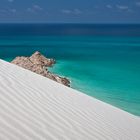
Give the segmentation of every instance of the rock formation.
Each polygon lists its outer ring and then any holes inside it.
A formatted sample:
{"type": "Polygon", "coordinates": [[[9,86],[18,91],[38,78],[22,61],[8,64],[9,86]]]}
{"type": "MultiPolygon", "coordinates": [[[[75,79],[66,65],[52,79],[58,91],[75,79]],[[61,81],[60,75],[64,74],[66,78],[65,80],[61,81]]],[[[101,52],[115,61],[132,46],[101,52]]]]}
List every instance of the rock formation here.
{"type": "Polygon", "coordinates": [[[47,67],[49,67],[53,66],[54,63],[55,65],[55,60],[53,59],[49,59],[44,56],[39,52],[35,52],[32,56],[28,57],[16,57],[11,63],[15,64],[21,67],[29,70],[36,73],[46,77],[55,81],[64,85],[69,86],[70,86],[70,81],[66,78],[61,77],[52,73],[49,71],[48,71],[47,67]]]}

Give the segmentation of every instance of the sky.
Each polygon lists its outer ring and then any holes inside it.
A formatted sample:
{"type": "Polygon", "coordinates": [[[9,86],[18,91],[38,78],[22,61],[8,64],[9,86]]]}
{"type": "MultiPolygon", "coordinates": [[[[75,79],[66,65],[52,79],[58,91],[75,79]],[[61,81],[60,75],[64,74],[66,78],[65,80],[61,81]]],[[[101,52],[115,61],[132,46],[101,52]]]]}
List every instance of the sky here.
{"type": "Polygon", "coordinates": [[[38,22],[43,23],[132,23],[136,24],[135,23],[139,24],[140,22],[140,0],[0,0],[0,23],[11,23],[15,22],[28,23],[34,23],[38,22]]]}

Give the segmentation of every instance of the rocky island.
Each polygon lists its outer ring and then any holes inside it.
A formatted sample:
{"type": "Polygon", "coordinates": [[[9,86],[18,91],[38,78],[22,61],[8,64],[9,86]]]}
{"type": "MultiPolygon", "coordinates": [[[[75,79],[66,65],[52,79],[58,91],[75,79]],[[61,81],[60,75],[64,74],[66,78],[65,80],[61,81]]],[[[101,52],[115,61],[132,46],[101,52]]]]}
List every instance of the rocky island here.
{"type": "Polygon", "coordinates": [[[41,53],[37,51],[38,52],[36,52],[32,55],[29,57],[20,56],[22,57],[16,57],[11,63],[15,64],[21,67],[29,70],[36,73],[48,78],[53,80],[66,86],[70,87],[70,82],[67,78],[58,76],[58,75],[51,73],[48,69],[48,67],[51,67],[57,62],[53,59],[51,59],[47,58],[41,54],[41,53]]]}

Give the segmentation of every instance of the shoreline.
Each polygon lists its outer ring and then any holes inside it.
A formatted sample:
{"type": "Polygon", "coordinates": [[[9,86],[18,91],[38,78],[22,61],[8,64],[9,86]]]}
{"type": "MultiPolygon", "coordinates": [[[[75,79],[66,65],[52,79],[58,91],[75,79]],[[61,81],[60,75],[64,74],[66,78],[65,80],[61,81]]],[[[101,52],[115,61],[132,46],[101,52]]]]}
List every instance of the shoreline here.
{"type": "MultiPolygon", "coordinates": [[[[67,77],[72,81],[71,83],[71,87],[92,97],[107,103],[123,110],[132,114],[140,117],[139,104],[139,97],[134,100],[134,96],[133,95],[129,96],[129,92],[129,88],[124,88],[126,89],[125,91],[123,87],[122,89],[120,82],[118,86],[116,84],[112,89],[112,85],[111,83],[110,85],[110,87],[105,88],[104,83],[100,83],[105,79],[102,78],[105,78],[109,80],[112,78],[109,77],[103,77],[105,76],[101,74],[103,73],[98,73],[101,72],[103,70],[104,66],[98,68],[98,72],[96,69],[97,68],[96,64],[98,63],[94,62],[93,65],[95,66],[93,66],[95,71],[91,73],[95,75],[93,75],[93,79],[92,77],[86,79],[86,76],[84,75],[86,73],[82,68],[83,74],[81,77],[80,77],[75,74],[76,73],[79,71],[80,73],[80,69],[77,70],[76,68],[72,71],[75,71],[75,73],[67,72],[67,67],[74,65],[79,62],[77,62],[64,60],[58,60],[58,62],[54,67],[49,69],[50,71],[54,73],[58,73],[59,75],[63,75],[67,77]],[[122,91],[124,94],[124,96],[121,96],[122,91]],[[131,96],[133,100],[130,100],[131,96]],[[86,80],[87,82],[87,83],[85,82],[86,80]],[[125,93],[127,93],[128,91],[128,94],[125,93]],[[113,91],[114,89],[114,93],[113,91]],[[120,93],[119,91],[120,89],[120,93]],[[95,82],[92,82],[93,81],[95,82]]],[[[137,93],[132,87],[131,91],[133,91],[133,93],[137,95],[137,93]]],[[[112,79],[112,82],[116,82],[115,80],[113,81],[112,79]]],[[[118,73],[118,75],[120,74],[121,76],[121,73],[118,73]]],[[[87,68],[89,72],[89,68],[87,68]]],[[[109,81],[110,83],[111,81],[109,81]]],[[[117,72],[117,69],[116,70],[117,72]]]]}
{"type": "Polygon", "coordinates": [[[32,54],[32,55],[28,57],[22,56],[19,57],[19,56],[12,60],[11,63],[19,66],[25,69],[27,69],[38,74],[48,78],[64,85],[70,87],[70,83],[69,79],[65,78],[65,77],[55,74],[49,71],[48,67],[53,67],[53,65],[57,62],[53,59],[51,59],[47,58],[38,51],[36,51],[36,52],[32,54]]]}
{"type": "Polygon", "coordinates": [[[111,140],[125,139],[130,140],[136,140],[140,139],[140,118],[108,104],[70,88],[43,77],[37,74],[30,71],[4,61],[0,59],[0,77],[1,81],[0,88],[0,97],[1,101],[0,108],[0,129],[5,133],[0,133],[0,137],[4,137],[6,138],[10,137],[16,140],[21,139],[30,139],[30,140],[47,138],[45,139],[74,139],[89,140],[93,139],[102,140],[104,139],[111,140]]]}

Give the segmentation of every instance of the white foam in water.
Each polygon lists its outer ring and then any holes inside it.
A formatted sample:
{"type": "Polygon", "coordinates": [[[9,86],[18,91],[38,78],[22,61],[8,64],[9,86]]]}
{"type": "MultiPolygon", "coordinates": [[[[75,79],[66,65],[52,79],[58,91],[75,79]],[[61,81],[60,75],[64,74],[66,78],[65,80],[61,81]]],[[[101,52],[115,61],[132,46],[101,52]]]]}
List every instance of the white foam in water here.
{"type": "Polygon", "coordinates": [[[84,94],[70,88],[64,86],[46,78],[14,65],[1,60],[0,61],[0,140],[140,140],[140,118],[107,104],[97,100],[84,94]]]}

